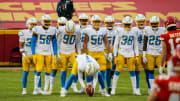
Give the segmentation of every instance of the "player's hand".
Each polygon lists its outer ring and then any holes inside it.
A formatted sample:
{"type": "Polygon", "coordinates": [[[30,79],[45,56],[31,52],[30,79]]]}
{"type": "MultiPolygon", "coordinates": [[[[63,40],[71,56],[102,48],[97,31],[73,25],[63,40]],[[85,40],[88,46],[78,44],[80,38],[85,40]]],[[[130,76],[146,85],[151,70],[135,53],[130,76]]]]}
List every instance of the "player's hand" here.
{"type": "Polygon", "coordinates": [[[148,60],[147,62],[146,53],[147,52],[143,51],[143,63],[146,64],[147,64],[148,60]]]}
{"type": "Polygon", "coordinates": [[[26,56],[24,52],[23,51],[22,56],[24,58],[26,56]]]}
{"type": "Polygon", "coordinates": [[[61,58],[59,54],[58,53],[57,59],[57,63],[60,63],[61,58]]]}
{"type": "Polygon", "coordinates": [[[138,65],[139,61],[139,57],[136,57],[135,60],[135,64],[138,65]]]}
{"type": "Polygon", "coordinates": [[[53,63],[56,64],[57,64],[57,56],[55,54],[53,58],[53,63]]]}
{"type": "Polygon", "coordinates": [[[112,53],[109,53],[108,56],[108,61],[111,62],[112,60],[112,53]]]}
{"type": "Polygon", "coordinates": [[[104,54],[104,55],[107,60],[108,60],[108,55],[105,51],[104,54]]]}
{"type": "Polygon", "coordinates": [[[159,71],[160,75],[164,74],[163,73],[163,66],[160,66],[159,71]]]}
{"type": "Polygon", "coordinates": [[[34,54],[32,55],[33,59],[33,63],[36,64],[37,64],[37,58],[36,54],[34,54]]]}

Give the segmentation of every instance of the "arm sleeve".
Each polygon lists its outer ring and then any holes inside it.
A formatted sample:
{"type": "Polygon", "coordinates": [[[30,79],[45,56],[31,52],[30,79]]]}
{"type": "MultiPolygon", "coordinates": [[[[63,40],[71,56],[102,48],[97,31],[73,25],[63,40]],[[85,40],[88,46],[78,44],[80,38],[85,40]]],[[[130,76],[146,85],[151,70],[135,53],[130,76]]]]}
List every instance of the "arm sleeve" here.
{"type": "Polygon", "coordinates": [[[113,53],[115,58],[117,55],[117,50],[120,38],[119,40],[119,34],[117,29],[116,28],[115,35],[116,35],[115,40],[113,53]]]}
{"type": "Polygon", "coordinates": [[[33,36],[31,40],[31,46],[32,54],[35,54],[35,48],[37,40],[37,39],[38,38],[33,36]]]}
{"type": "Polygon", "coordinates": [[[98,73],[97,71],[93,78],[93,87],[95,90],[97,82],[98,78],[98,73]]]}
{"type": "Polygon", "coordinates": [[[52,44],[53,42],[52,47],[53,45],[53,51],[54,55],[57,55],[57,41],[55,37],[52,39],[52,44]]]}
{"type": "MultiPolygon", "coordinates": [[[[135,53],[137,57],[139,56],[138,43],[138,41],[137,34],[136,34],[134,38],[134,45],[135,53]]],[[[135,32],[137,33],[139,32],[135,32]]]]}
{"type": "Polygon", "coordinates": [[[21,30],[18,34],[19,36],[19,42],[25,42],[24,34],[21,30]]]}
{"type": "Polygon", "coordinates": [[[83,80],[83,73],[78,70],[78,79],[83,89],[84,87],[85,89],[85,84],[83,80]]]}

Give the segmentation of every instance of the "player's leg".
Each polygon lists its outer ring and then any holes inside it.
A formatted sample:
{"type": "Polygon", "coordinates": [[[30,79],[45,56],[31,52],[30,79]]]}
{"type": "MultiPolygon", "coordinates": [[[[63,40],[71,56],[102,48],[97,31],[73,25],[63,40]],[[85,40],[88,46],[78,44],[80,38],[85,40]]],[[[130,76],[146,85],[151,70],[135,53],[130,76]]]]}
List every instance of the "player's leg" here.
{"type": "Polygon", "coordinates": [[[115,73],[113,77],[112,88],[111,94],[114,95],[115,95],[115,91],[117,84],[120,73],[121,72],[123,67],[124,67],[125,59],[123,55],[119,54],[117,55],[119,56],[115,57],[116,68],[115,73]]]}
{"type": "Polygon", "coordinates": [[[23,71],[23,75],[22,80],[23,89],[22,93],[23,95],[27,94],[27,89],[26,91],[27,87],[27,77],[29,72],[30,62],[28,62],[30,58],[28,56],[24,56],[26,57],[23,57],[23,62],[22,60],[23,64],[22,62],[23,71]]]}
{"type": "Polygon", "coordinates": [[[131,57],[133,58],[128,58],[127,61],[128,68],[130,75],[132,86],[133,90],[133,94],[138,95],[136,89],[136,79],[135,66],[135,57],[131,57]]]}
{"type": "Polygon", "coordinates": [[[144,71],[146,76],[146,80],[148,88],[148,91],[150,91],[151,87],[150,88],[149,76],[149,72],[147,64],[143,64],[144,71]]]}
{"type": "Polygon", "coordinates": [[[61,60],[60,64],[61,62],[61,78],[60,76],[61,84],[61,92],[64,92],[65,90],[65,85],[67,73],[67,65],[68,61],[67,60],[69,56],[70,55],[60,54],[61,60]]]}
{"type": "Polygon", "coordinates": [[[107,62],[106,69],[106,81],[108,90],[108,94],[111,94],[111,77],[110,77],[112,65],[112,60],[111,62],[107,61],[105,62],[107,62]]]}
{"type": "Polygon", "coordinates": [[[50,93],[48,90],[49,85],[50,81],[50,76],[52,64],[52,55],[46,55],[45,58],[45,83],[44,90],[43,94],[45,95],[49,95],[50,93]]]}
{"type": "Polygon", "coordinates": [[[139,59],[138,64],[137,64],[135,69],[136,79],[136,90],[138,95],[141,95],[139,87],[139,83],[140,79],[139,77],[140,73],[140,70],[143,66],[142,58],[142,54],[139,54],[139,59]]]}
{"type": "Polygon", "coordinates": [[[150,94],[153,88],[154,82],[154,71],[155,63],[155,59],[153,55],[147,55],[147,59],[148,63],[147,64],[149,72],[149,78],[150,86],[151,88],[149,92],[148,90],[149,94],[150,94]]]}
{"type": "Polygon", "coordinates": [[[37,55],[37,59],[36,70],[34,81],[34,88],[33,95],[41,94],[40,93],[40,92],[38,88],[38,86],[40,79],[40,75],[43,69],[44,64],[44,60],[45,60],[43,55],[39,54],[35,54],[37,55]]]}
{"type": "MultiPolygon", "coordinates": [[[[77,88],[77,85],[78,75],[75,75],[73,82],[71,86],[74,92],[79,92],[77,88]]],[[[69,60],[72,65],[73,65],[74,61],[75,61],[75,57],[77,54],[75,52],[70,55],[70,59],[69,60]]]]}
{"type": "Polygon", "coordinates": [[[64,91],[61,91],[61,95],[63,98],[66,94],[73,81],[77,74],[77,70],[78,64],[75,60],[72,67],[72,69],[71,74],[67,81],[67,83],[66,83],[64,91]]]}

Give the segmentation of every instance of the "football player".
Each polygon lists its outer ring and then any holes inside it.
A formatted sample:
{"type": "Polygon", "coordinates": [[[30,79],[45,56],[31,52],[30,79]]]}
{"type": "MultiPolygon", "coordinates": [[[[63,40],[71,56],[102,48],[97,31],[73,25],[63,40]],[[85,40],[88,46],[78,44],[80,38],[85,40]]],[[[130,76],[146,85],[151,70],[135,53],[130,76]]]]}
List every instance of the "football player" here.
{"type": "MultiPolygon", "coordinates": [[[[57,70],[58,69],[52,69],[52,73],[50,79],[50,89],[49,91],[52,95],[53,92],[53,88],[56,76],[57,70]]],[[[58,17],[57,23],[57,27],[58,25],[57,29],[57,31],[60,27],[65,26],[65,25],[67,21],[68,20],[64,17],[60,17],[59,19],[58,17]]],[[[56,35],[57,42],[58,50],[59,48],[60,50],[60,45],[61,39],[58,38],[58,35],[60,34],[56,35]]],[[[57,66],[58,68],[59,64],[60,63],[57,63],[56,67],[57,66]]],[[[60,52],[59,50],[57,51],[60,52]]],[[[58,62],[60,61],[56,61],[58,62]]],[[[56,32],[56,34],[57,34],[57,33],[56,32]]],[[[58,59],[59,59],[59,58],[58,57],[58,59]]]]}
{"type": "MultiPolygon", "coordinates": [[[[76,26],[76,28],[80,30],[80,35],[81,49],[81,53],[84,53],[82,52],[83,48],[83,44],[85,35],[83,34],[83,30],[87,28],[88,27],[90,27],[88,25],[89,19],[88,15],[84,13],[83,13],[79,15],[79,25],[76,26]]],[[[78,75],[75,76],[77,77],[75,77],[73,82],[71,86],[71,89],[72,87],[74,91],[77,92],[78,92],[77,88],[76,84],[77,86],[78,75]]],[[[84,91],[82,88],[80,92],[84,91]]],[[[85,75],[83,77],[85,80],[85,75]]],[[[87,79],[88,83],[89,83],[89,82],[87,79]]]]}
{"type": "Polygon", "coordinates": [[[72,73],[69,78],[66,84],[65,88],[65,92],[61,93],[61,96],[64,97],[66,95],[67,91],[72,83],[73,80],[76,76],[78,74],[79,81],[81,85],[84,90],[85,92],[86,90],[85,91],[86,87],[86,86],[83,79],[83,73],[86,72],[84,73],[88,76],[86,77],[91,77],[89,78],[93,77],[93,88],[95,89],[97,82],[98,76],[98,72],[100,68],[99,64],[97,63],[95,59],[88,55],[84,54],[80,55],[78,55],[77,54],[76,59],[73,65],[72,69],[72,73]]]}
{"type": "Polygon", "coordinates": [[[171,55],[172,57],[175,53],[175,49],[176,50],[178,44],[179,46],[180,42],[180,33],[179,35],[180,31],[180,30],[177,30],[176,23],[177,23],[177,19],[176,18],[172,16],[168,16],[166,19],[164,24],[166,29],[169,32],[162,34],[161,33],[160,39],[161,37],[162,44],[161,65],[159,70],[160,74],[162,73],[163,69],[163,65],[166,60],[169,62],[167,62],[168,66],[167,69],[168,75],[174,75],[173,71],[172,70],[172,64],[171,55]]]}
{"type": "MultiPolygon", "coordinates": [[[[29,18],[26,22],[26,27],[27,25],[28,29],[25,29],[21,31],[18,33],[19,37],[19,42],[20,52],[22,53],[22,57],[23,63],[22,62],[23,72],[23,76],[22,81],[23,89],[22,94],[24,94],[22,95],[27,94],[27,89],[26,91],[27,85],[27,77],[29,72],[29,68],[32,66],[33,67],[35,72],[36,72],[35,66],[32,60],[33,60],[32,57],[31,46],[30,48],[31,44],[31,40],[33,32],[32,33],[33,26],[34,28],[37,24],[37,22],[35,18],[29,18]]],[[[41,91],[41,79],[38,85],[38,87],[41,91]]]]}
{"type": "MultiPolygon", "coordinates": [[[[75,56],[77,55],[75,48],[77,47],[78,54],[81,54],[80,45],[80,34],[78,28],[77,30],[75,24],[72,20],[68,20],[70,21],[67,21],[65,26],[61,27],[59,27],[57,34],[58,34],[57,37],[58,35],[58,40],[61,40],[60,44],[60,48],[57,50],[59,50],[59,54],[61,69],[61,93],[64,93],[65,89],[64,87],[65,87],[66,78],[67,72],[67,68],[69,61],[72,65],[73,64],[75,60],[75,56]]],[[[56,69],[58,68],[54,68],[52,69],[56,69]]]]}
{"type": "Polygon", "coordinates": [[[144,56],[143,55],[143,43],[144,35],[146,32],[146,30],[145,30],[147,26],[146,25],[146,19],[144,15],[140,14],[139,14],[135,17],[136,27],[138,31],[138,37],[137,35],[138,39],[138,43],[139,55],[139,60],[137,65],[136,66],[136,72],[135,70],[136,74],[136,82],[137,94],[140,95],[141,95],[139,87],[139,79],[140,81],[139,76],[140,72],[140,68],[144,68],[144,70],[146,77],[146,81],[148,85],[149,90],[150,89],[149,78],[149,71],[146,64],[147,64],[147,60],[145,60],[146,58],[144,60],[143,62],[143,57],[146,57],[145,56],[147,54],[144,54],[144,56]]]}
{"type": "Polygon", "coordinates": [[[127,17],[123,18],[122,23],[123,28],[120,28],[116,30],[116,38],[115,40],[113,53],[114,53],[115,60],[116,66],[116,70],[113,79],[112,89],[111,94],[115,95],[115,91],[118,79],[121,71],[125,64],[126,61],[128,68],[130,74],[133,91],[133,94],[138,95],[136,89],[136,82],[135,67],[135,63],[137,63],[139,54],[138,47],[137,34],[137,30],[136,28],[132,28],[133,20],[130,16],[125,16],[127,17]],[[119,46],[118,57],[117,54],[118,44],[119,46]]]}
{"type": "Polygon", "coordinates": [[[159,17],[155,16],[153,16],[150,19],[149,25],[150,23],[150,25],[151,26],[146,28],[146,32],[144,36],[144,40],[143,53],[143,61],[146,60],[147,60],[147,65],[149,72],[149,79],[151,90],[150,88],[149,95],[151,92],[153,87],[154,81],[154,70],[155,66],[158,66],[158,68],[160,67],[161,57],[161,53],[162,47],[160,37],[161,34],[165,32],[165,28],[163,27],[159,27],[160,21],[159,17]]]}
{"type": "MultiPolygon", "coordinates": [[[[175,50],[176,52],[172,58],[171,56],[172,62],[173,65],[170,65],[174,67],[171,68],[172,70],[175,74],[176,75],[162,75],[158,76],[155,80],[154,88],[152,94],[149,96],[148,101],[179,101],[180,89],[180,48],[178,48],[175,50]]],[[[169,19],[171,19],[170,17],[169,19]]]]}
{"type": "Polygon", "coordinates": [[[91,56],[97,61],[100,66],[100,71],[102,71],[98,73],[98,79],[101,86],[102,92],[100,93],[106,96],[110,96],[110,95],[106,93],[106,91],[104,81],[104,75],[106,68],[106,59],[104,55],[104,48],[106,47],[107,51],[108,50],[107,54],[108,61],[112,61],[112,55],[109,43],[107,38],[107,34],[106,30],[103,30],[105,29],[101,27],[101,18],[97,15],[93,15],[91,19],[91,21],[92,27],[86,28],[83,32],[85,35],[83,47],[83,52],[86,53],[91,56]]]}
{"type": "Polygon", "coordinates": [[[57,47],[56,32],[56,28],[51,26],[52,21],[50,16],[46,14],[47,15],[42,16],[41,20],[42,26],[37,26],[34,28],[33,29],[33,33],[31,41],[31,48],[33,56],[33,61],[36,65],[36,69],[37,71],[35,75],[34,85],[34,89],[33,94],[35,95],[39,94],[38,86],[39,78],[40,80],[40,75],[43,69],[44,66],[45,68],[45,85],[43,94],[50,94],[48,90],[49,83],[50,79],[50,76],[52,64],[53,61],[53,65],[56,65],[57,55],[57,47]],[[52,52],[54,56],[53,55],[53,60],[52,57],[52,52]],[[52,51],[53,49],[53,53],[52,51]]]}
{"type": "MultiPolygon", "coordinates": [[[[113,53],[113,49],[115,38],[115,29],[117,29],[113,26],[115,25],[115,21],[113,17],[111,16],[107,16],[105,19],[104,23],[106,28],[104,29],[107,30],[107,37],[110,45],[111,53],[113,53]]],[[[108,90],[108,94],[112,93],[111,92],[111,79],[110,75],[112,67],[112,61],[108,61],[107,55],[108,51],[109,50],[105,49],[105,53],[104,53],[107,60],[106,61],[107,65],[106,63],[106,74],[105,78],[106,76],[106,81],[108,90]]]]}

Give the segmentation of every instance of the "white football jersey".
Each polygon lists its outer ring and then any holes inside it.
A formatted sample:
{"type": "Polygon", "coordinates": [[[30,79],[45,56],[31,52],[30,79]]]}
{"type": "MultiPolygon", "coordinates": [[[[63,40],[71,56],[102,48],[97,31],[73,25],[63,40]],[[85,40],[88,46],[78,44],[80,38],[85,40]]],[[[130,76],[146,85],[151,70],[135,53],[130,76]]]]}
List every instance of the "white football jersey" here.
{"type": "Polygon", "coordinates": [[[89,55],[81,54],[83,55],[78,55],[76,56],[76,60],[78,64],[78,71],[81,72],[85,72],[86,64],[91,61],[92,62],[95,64],[95,68],[96,70],[94,71],[98,72],[100,68],[100,67],[96,60],[90,56],[89,55]]]}
{"type": "Polygon", "coordinates": [[[95,30],[91,27],[87,28],[83,31],[83,33],[88,35],[89,36],[89,40],[87,45],[88,51],[94,52],[97,51],[104,51],[105,47],[104,48],[104,43],[103,39],[105,35],[107,35],[106,29],[105,31],[104,28],[101,28],[97,31],[95,30]]]}
{"type": "Polygon", "coordinates": [[[24,46],[25,52],[24,52],[26,56],[32,56],[31,45],[31,40],[33,32],[34,31],[32,31],[28,29],[25,29],[23,30],[18,33],[19,37],[19,42],[24,42],[24,46]]]}
{"type": "Polygon", "coordinates": [[[46,30],[41,26],[37,26],[33,28],[33,32],[37,34],[38,38],[37,36],[38,39],[37,39],[35,52],[43,55],[49,55],[53,53],[52,44],[52,38],[55,37],[56,33],[56,28],[54,27],[50,27],[46,30]]]}
{"type": "Polygon", "coordinates": [[[152,55],[160,55],[161,54],[160,50],[162,50],[162,46],[160,38],[160,35],[163,33],[165,33],[165,28],[163,27],[159,27],[157,31],[153,31],[151,27],[146,27],[146,31],[145,35],[148,37],[147,48],[147,54],[152,55]]]}
{"type": "Polygon", "coordinates": [[[136,28],[132,28],[128,31],[127,31],[123,28],[118,28],[116,31],[116,37],[114,47],[114,56],[118,55],[117,54],[117,49],[119,44],[119,53],[125,57],[127,58],[132,57],[134,57],[135,53],[137,57],[138,55],[139,57],[138,47],[137,34],[137,30],[136,28]]]}
{"type": "Polygon", "coordinates": [[[76,28],[77,29],[81,30],[80,31],[80,37],[81,45],[81,49],[83,49],[83,46],[85,35],[83,32],[85,29],[91,27],[91,25],[83,26],[77,25],[76,28]]]}
{"type": "Polygon", "coordinates": [[[146,32],[146,30],[145,30],[147,26],[145,26],[144,29],[139,29],[138,27],[134,27],[137,28],[138,34],[137,33],[138,37],[137,35],[138,43],[139,54],[142,54],[143,52],[143,45],[144,41],[143,43],[144,39],[144,36],[146,32]]]}
{"type": "Polygon", "coordinates": [[[59,27],[57,34],[57,39],[60,40],[60,44],[58,45],[61,45],[57,47],[61,47],[57,50],[61,53],[66,54],[70,54],[74,52],[75,52],[76,45],[78,49],[79,48],[80,48],[81,43],[80,42],[80,33],[79,29],[75,29],[75,31],[72,35],[68,35],[65,30],[65,26],[61,26],[63,27],[59,27]]]}
{"type": "Polygon", "coordinates": [[[111,49],[113,49],[114,44],[115,40],[116,33],[115,32],[116,28],[114,26],[112,30],[108,30],[106,27],[105,29],[107,33],[107,37],[109,42],[110,48],[111,49]]]}

